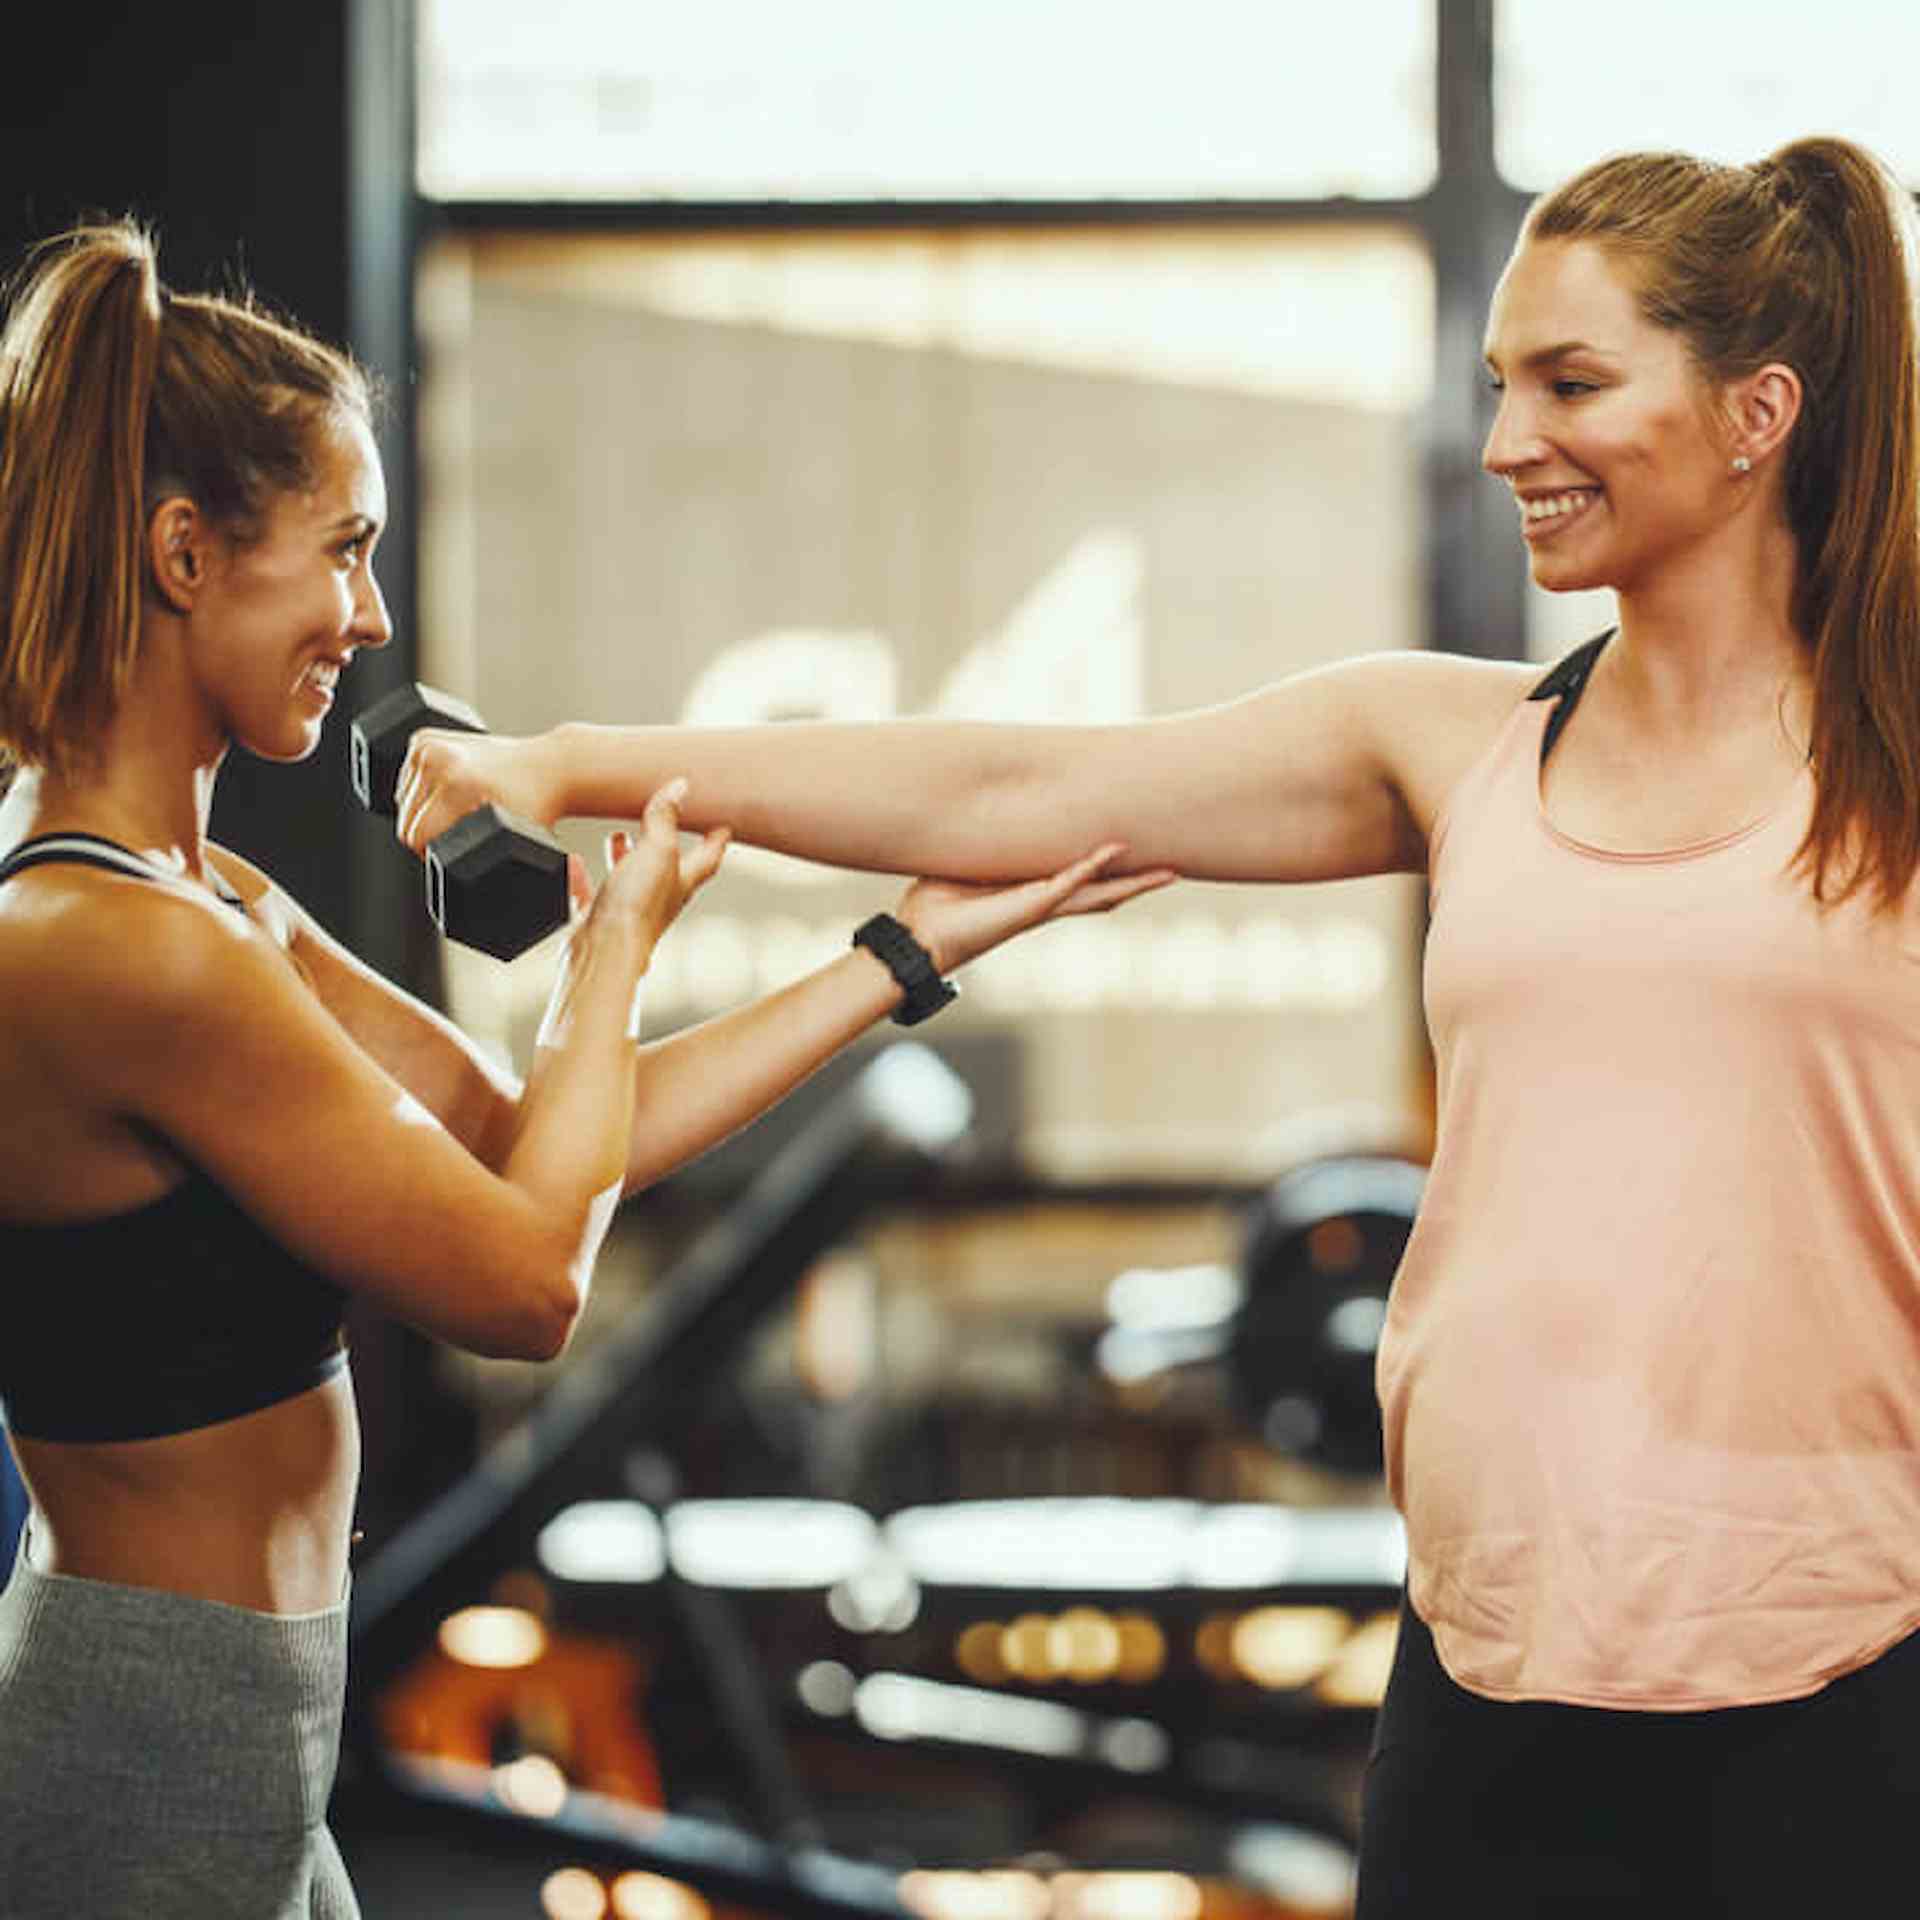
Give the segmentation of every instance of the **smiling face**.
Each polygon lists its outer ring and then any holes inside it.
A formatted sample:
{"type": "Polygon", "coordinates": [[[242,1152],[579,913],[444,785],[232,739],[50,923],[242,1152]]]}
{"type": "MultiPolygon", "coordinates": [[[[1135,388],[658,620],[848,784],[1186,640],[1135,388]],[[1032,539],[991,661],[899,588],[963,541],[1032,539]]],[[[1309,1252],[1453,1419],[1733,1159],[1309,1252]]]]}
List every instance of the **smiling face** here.
{"type": "Polygon", "coordinates": [[[1486,341],[1486,361],[1501,399],[1482,463],[1515,491],[1535,581],[1552,591],[1604,586],[1629,593],[1709,539],[1731,519],[1733,477],[1711,390],[1697,372],[1682,335],[1644,319],[1630,282],[1600,246],[1588,241],[1523,239],[1495,292],[1486,341]]]}
{"type": "Polygon", "coordinates": [[[393,631],[370,562],[387,507],[380,461],[365,423],[350,414],[316,428],[315,479],[311,488],[277,495],[258,541],[213,540],[204,584],[193,613],[195,674],[226,736],[269,760],[298,760],[314,751],[341,672],[358,648],[385,645],[393,631]]]}

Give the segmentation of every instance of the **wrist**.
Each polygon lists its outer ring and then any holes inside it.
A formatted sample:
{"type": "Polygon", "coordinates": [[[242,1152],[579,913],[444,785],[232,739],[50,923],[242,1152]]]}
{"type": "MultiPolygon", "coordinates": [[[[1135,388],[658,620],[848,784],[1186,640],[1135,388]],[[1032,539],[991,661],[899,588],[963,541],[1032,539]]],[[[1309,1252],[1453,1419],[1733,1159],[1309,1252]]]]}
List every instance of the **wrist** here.
{"type": "Polygon", "coordinates": [[[525,739],[526,766],[537,803],[537,818],[548,827],[576,812],[570,784],[571,769],[578,763],[579,731],[577,723],[567,722],[525,739]]]}

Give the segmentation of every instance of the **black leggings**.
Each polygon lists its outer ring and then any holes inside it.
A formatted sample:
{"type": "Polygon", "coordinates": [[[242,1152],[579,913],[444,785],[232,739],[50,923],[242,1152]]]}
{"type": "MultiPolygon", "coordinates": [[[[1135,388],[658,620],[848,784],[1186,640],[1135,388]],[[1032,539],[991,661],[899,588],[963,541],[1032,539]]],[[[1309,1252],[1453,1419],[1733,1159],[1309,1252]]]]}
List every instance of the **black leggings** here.
{"type": "Polygon", "coordinates": [[[1399,1648],[1368,1764],[1356,1920],[1555,1920],[1589,1915],[1686,1916],[1686,1920],[1844,1920],[1844,1915],[1920,1911],[1920,1634],[1908,1637],[1874,1662],[1800,1701],[1688,1713],[1639,1712],[1487,1699],[1459,1688],[1440,1667],[1428,1628],[1405,1606],[1399,1648]]]}

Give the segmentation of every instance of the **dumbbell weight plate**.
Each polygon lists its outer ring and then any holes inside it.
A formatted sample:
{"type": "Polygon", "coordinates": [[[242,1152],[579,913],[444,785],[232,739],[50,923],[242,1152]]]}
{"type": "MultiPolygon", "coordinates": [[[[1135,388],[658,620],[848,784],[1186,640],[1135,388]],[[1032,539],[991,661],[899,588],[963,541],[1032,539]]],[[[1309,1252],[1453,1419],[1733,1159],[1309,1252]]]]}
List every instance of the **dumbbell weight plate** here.
{"type": "Polygon", "coordinates": [[[560,842],[537,824],[488,804],[461,819],[429,843],[427,854],[428,909],[436,925],[447,938],[507,961],[565,925],[569,917],[567,854],[560,842]]]}

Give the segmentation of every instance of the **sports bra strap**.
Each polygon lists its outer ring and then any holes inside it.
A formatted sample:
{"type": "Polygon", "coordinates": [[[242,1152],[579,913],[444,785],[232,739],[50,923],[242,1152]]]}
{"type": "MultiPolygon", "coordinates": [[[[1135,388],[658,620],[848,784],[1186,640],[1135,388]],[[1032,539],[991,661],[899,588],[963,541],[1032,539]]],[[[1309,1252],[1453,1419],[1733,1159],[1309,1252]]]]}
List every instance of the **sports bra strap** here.
{"type": "MultiPolygon", "coordinates": [[[[81,864],[155,882],[169,877],[157,864],[106,838],[81,831],[38,835],[22,842],[0,862],[0,883],[33,866],[56,863],[81,864]]],[[[218,874],[212,874],[213,885],[221,900],[245,914],[245,903],[218,874]]]]}
{"type": "Polygon", "coordinates": [[[1617,629],[1610,628],[1567,654],[1538,682],[1527,698],[1531,701],[1550,699],[1559,702],[1549,719],[1542,738],[1540,764],[1544,766],[1547,756],[1578,704],[1598,657],[1617,629]]]}

